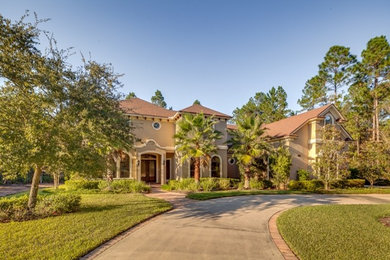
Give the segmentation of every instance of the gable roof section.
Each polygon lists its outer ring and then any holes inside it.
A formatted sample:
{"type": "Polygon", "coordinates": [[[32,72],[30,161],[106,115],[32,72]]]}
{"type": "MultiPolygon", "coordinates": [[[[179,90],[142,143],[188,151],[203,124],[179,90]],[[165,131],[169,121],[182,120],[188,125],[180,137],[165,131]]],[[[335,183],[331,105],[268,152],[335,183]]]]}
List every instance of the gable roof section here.
{"type": "Polygon", "coordinates": [[[130,98],[132,99],[124,100],[120,101],[120,107],[125,113],[133,115],[146,116],[153,117],[168,118],[173,117],[176,113],[176,111],[166,109],[139,98],[130,98]]]}
{"type": "Polygon", "coordinates": [[[197,114],[200,113],[202,113],[206,115],[212,115],[217,117],[221,117],[230,119],[232,117],[228,115],[211,109],[198,104],[193,104],[192,106],[185,108],[179,111],[180,112],[197,114]]]}
{"type": "Polygon", "coordinates": [[[227,124],[227,129],[232,130],[236,130],[239,128],[235,125],[231,124],[227,124]]]}
{"type": "Polygon", "coordinates": [[[315,118],[322,116],[322,113],[332,106],[334,107],[334,104],[330,104],[311,110],[310,111],[293,116],[265,125],[266,131],[268,135],[274,138],[279,138],[288,136],[292,135],[302,126],[308,121],[315,118]]]}

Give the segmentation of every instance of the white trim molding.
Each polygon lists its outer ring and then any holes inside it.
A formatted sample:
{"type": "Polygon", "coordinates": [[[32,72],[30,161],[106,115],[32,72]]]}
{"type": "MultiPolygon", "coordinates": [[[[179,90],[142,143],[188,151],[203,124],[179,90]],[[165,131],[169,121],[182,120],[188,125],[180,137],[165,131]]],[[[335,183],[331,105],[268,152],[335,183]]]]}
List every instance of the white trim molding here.
{"type": "Polygon", "coordinates": [[[217,148],[221,150],[227,150],[228,148],[228,146],[226,145],[218,145],[217,148]]]}
{"type": "Polygon", "coordinates": [[[145,139],[145,140],[142,144],[133,146],[136,148],[142,148],[146,147],[149,142],[153,142],[156,147],[160,149],[167,150],[175,150],[175,147],[168,146],[164,147],[159,145],[154,139],[145,139]]]}
{"type": "Polygon", "coordinates": [[[209,170],[209,176],[212,177],[212,161],[213,157],[218,157],[219,159],[220,176],[221,179],[223,175],[222,157],[220,155],[216,154],[215,154],[211,156],[209,170]]]}

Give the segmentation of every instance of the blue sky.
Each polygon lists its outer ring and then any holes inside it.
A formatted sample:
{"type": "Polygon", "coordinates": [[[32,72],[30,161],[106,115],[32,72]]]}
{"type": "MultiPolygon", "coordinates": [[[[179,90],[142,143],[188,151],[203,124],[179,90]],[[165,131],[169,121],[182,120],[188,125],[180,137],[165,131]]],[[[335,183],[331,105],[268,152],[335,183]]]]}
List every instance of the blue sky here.
{"type": "Polygon", "coordinates": [[[329,47],[336,44],[351,47],[352,53],[359,55],[369,39],[376,36],[385,35],[390,39],[390,1],[255,1],[191,0],[89,1],[25,1],[12,0],[0,2],[0,14],[10,19],[18,19],[26,9],[37,12],[40,18],[52,18],[41,27],[53,32],[61,48],[73,47],[77,53],[70,61],[76,65],[80,59],[80,52],[86,54],[91,53],[92,58],[100,62],[112,63],[116,72],[125,74],[121,79],[124,86],[120,92],[134,91],[138,97],[149,100],[157,88],[161,90],[169,106],[179,109],[189,106],[195,99],[199,99],[202,104],[225,113],[231,114],[234,108],[242,106],[258,91],[266,92],[273,86],[282,85],[288,94],[288,102],[291,109],[298,110],[297,100],[300,96],[306,80],[316,74],[318,65],[322,60],[329,47]]]}

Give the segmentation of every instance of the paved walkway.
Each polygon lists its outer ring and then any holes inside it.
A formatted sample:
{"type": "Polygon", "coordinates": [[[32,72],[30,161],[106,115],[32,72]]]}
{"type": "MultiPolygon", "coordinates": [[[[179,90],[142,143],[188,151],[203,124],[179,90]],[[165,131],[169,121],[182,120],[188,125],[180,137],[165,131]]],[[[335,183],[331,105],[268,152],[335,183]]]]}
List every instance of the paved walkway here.
{"type": "MultiPolygon", "coordinates": [[[[17,193],[29,190],[31,185],[15,184],[11,184],[13,185],[0,185],[0,197],[1,197],[17,193]]],[[[50,187],[53,185],[51,184],[40,184],[40,188],[44,188],[50,187]]]]}
{"type": "Polygon", "coordinates": [[[188,199],[186,197],[186,193],[172,192],[168,192],[161,190],[161,185],[155,184],[154,184],[150,186],[152,187],[151,193],[147,194],[146,195],[146,196],[165,200],[171,203],[174,207],[175,208],[183,207],[184,206],[188,203],[194,202],[194,200],[188,199]]]}
{"type": "Polygon", "coordinates": [[[284,259],[271,239],[268,228],[268,221],[273,214],[281,210],[302,205],[334,204],[363,204],[390,203],[390,195],[316,195],[264,195],[224,198],[190,203],[186,203],[180,207],[160,216],[130,233],[125,237],[98,255],[95,259],[225,259],[284,259]]]}

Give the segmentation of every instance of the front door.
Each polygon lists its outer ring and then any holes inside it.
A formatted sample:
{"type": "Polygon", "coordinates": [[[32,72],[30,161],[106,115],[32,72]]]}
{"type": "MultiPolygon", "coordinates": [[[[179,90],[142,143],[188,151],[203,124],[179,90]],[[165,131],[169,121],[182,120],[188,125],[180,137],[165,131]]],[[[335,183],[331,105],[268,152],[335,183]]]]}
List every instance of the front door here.
{"type": "Polygon", "coordinates": [[[166,180],[170,180],[170,164],[171,160],[166,160],[166,180]]]}
{"type": "Polygon", "coordinates": [[[141,180],[147,182],[156,182],[156,160],[142,160],[141,163],[141,180]]]}

